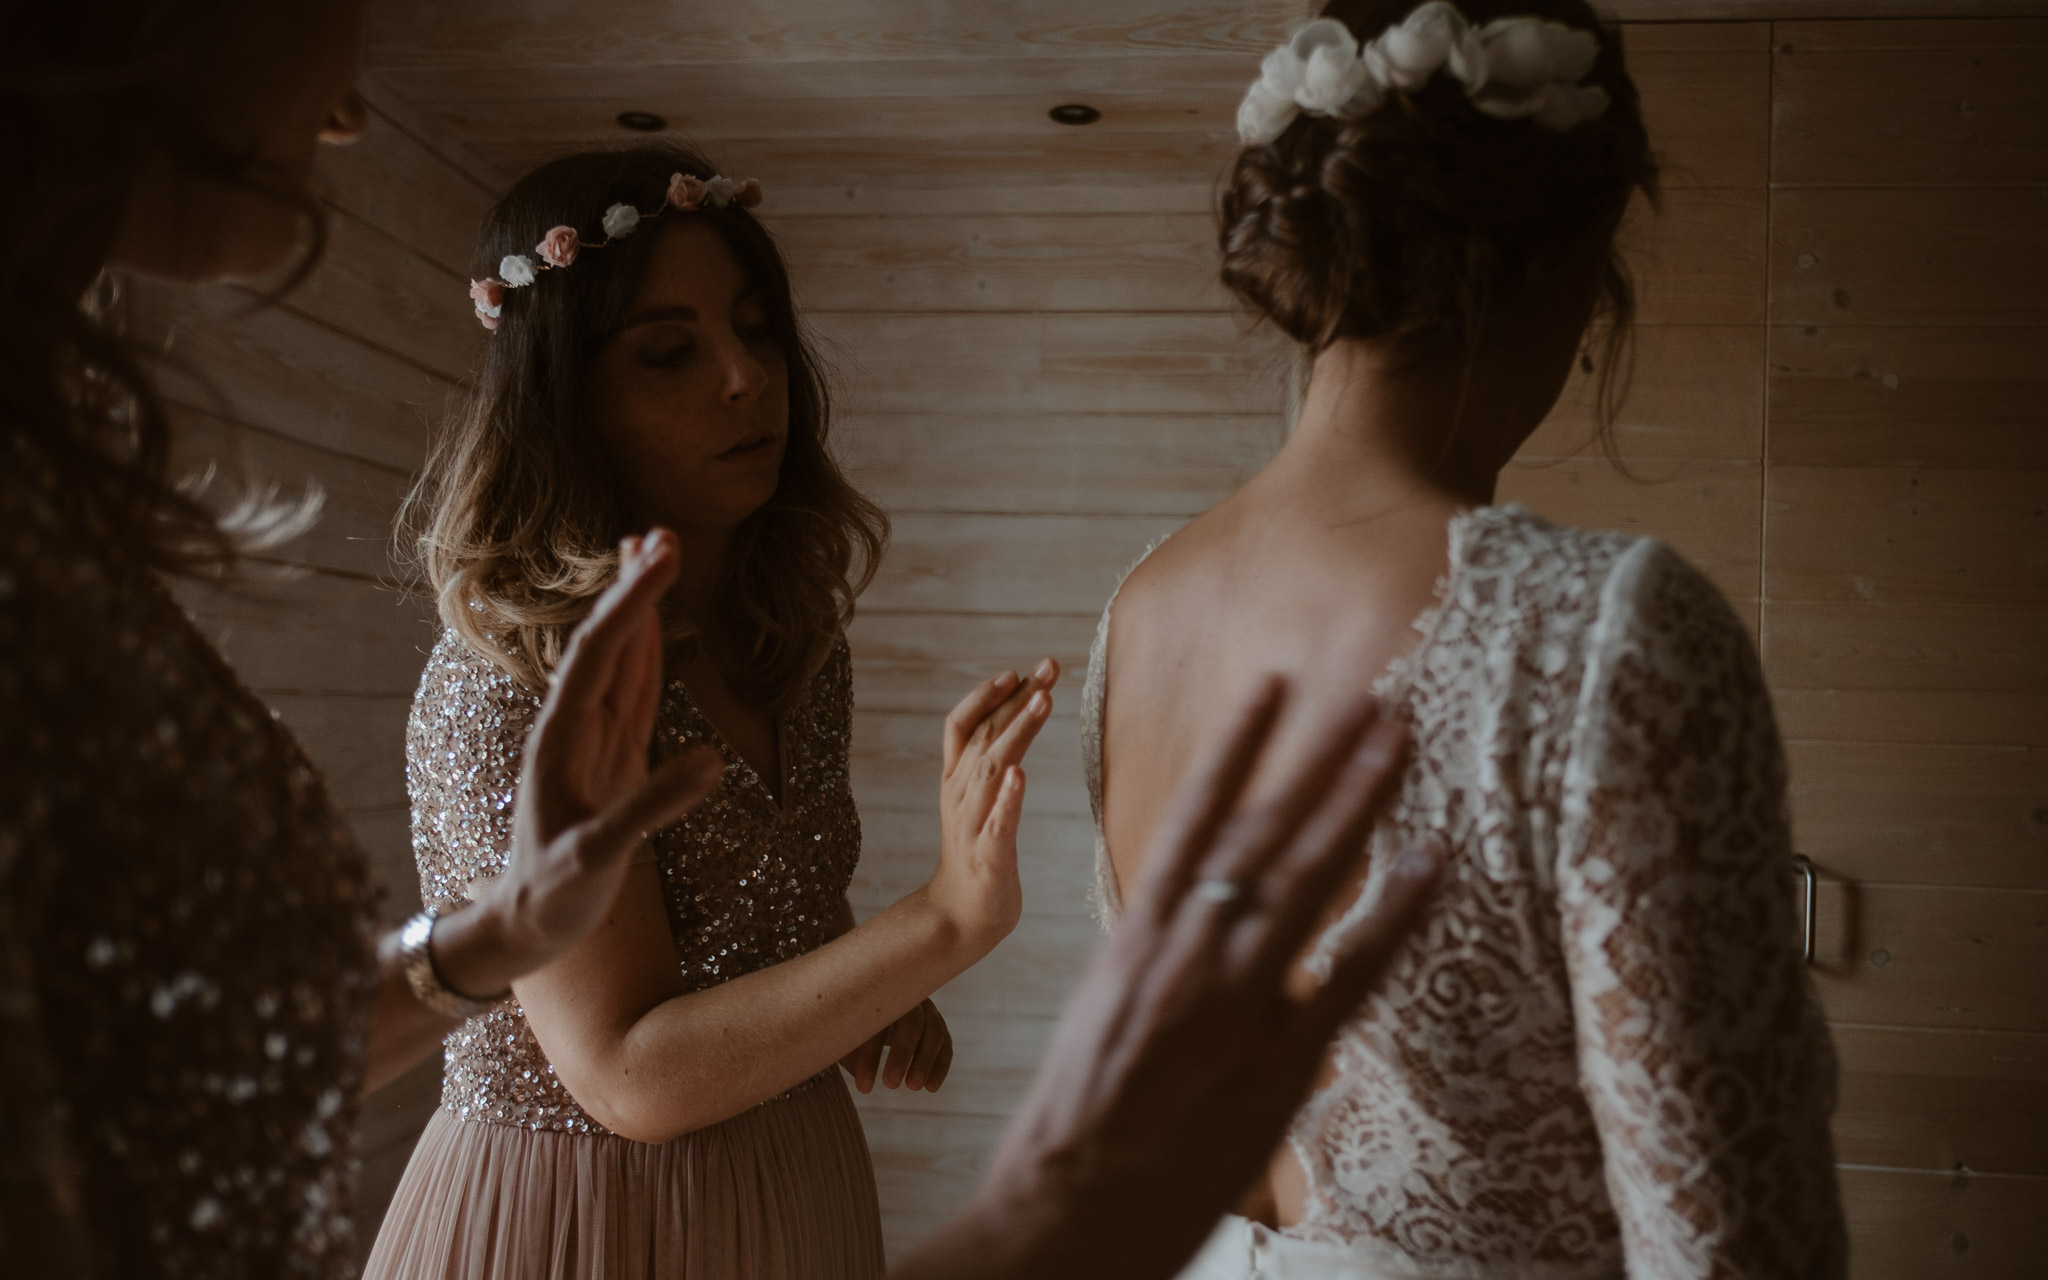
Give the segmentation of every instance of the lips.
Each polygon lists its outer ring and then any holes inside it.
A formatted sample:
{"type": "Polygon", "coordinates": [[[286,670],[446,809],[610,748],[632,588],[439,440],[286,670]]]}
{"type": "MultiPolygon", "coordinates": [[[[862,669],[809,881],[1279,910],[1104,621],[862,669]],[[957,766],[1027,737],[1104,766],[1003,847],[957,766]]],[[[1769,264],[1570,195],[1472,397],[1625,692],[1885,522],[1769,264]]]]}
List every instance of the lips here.
{"type": "Polygon", "coordinates": [[[741,458],[765,449],[774,443],[774,435],[767,433],[761,433],[747,438],[715,456],[721,459],[732,459],[741,458]]]}

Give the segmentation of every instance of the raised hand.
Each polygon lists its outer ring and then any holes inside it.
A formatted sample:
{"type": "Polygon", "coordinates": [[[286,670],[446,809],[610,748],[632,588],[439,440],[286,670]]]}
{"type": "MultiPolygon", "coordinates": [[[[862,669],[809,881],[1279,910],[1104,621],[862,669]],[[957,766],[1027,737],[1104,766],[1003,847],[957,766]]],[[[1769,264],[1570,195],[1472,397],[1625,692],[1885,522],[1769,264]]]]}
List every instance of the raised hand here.
{"type": "Polygon", "coordinates": [[[1173,1276],[1263,1166],[1304,1097],[1331,1037],[1373,986],[1414,922],[1441,867],[1442,854],[1428,844],[1402,851],[1373,904],[1339,944],[1331,976],[1305,998],[1288,994],[1287,975],[1357,858],[1402,757],[1405,733],[1367,697],[1316,724],[1305,759],[1275,799],[1245,800],[1245,781],[1257,772],[1285,700],[1285,685],[1275,678],[1250,704],[1176,797],[1151,851],[1143,883],[1069,1003],[1039,1075],[973,1205],[893,1274],[900,1280],[974,1275],[984,1280],[1043,1275],[1137,1279],[1173,1276]]]}
{"type": "Polygon", "coordinates": [[[927,889],[931,902],[967,936],[991,947],[1014,927],[1021,913],[1022,897],[1017,870],[1016,837],[1026,783],[1021,761],[1051,712],[1051,689],[1061,674],[1057,661],[1047,657],[1027,679],[1006,671],[981,684],[959,703],[944,723],[941,792],[941,845],[939,865],[927,889]]]}
{"type": "Polygon", "coordinates": [[[705,747],[687,751],[650,776],[646,760],[662,679],[662,635],[655,606],[677,572],[678,545],[664,529],[624,541],[620,574],[572,636],[525,746],[509,862],[479,898],[477,906],[497,921],[496,946],[442,947],[437,929],[435,962],[447,983],[467,993],[502,991],[511,979],[535,970],[585,935],[603,916],[616,896],[634,849],[652,832],[686,813],[716,786],[722,769],[715,753],[705,747]]]}
{"type": "Polygon", "coordinates": [[[841,1060],[841,1065],[853,1076],[856,1089],[866,1094],[878,1083],[884,1088],[938,1091],[949,1072],[953,1057],[953,1046],[947,1025],[930,998],[924,1000],[911,1012],[899,1018],[841,1060]]]}

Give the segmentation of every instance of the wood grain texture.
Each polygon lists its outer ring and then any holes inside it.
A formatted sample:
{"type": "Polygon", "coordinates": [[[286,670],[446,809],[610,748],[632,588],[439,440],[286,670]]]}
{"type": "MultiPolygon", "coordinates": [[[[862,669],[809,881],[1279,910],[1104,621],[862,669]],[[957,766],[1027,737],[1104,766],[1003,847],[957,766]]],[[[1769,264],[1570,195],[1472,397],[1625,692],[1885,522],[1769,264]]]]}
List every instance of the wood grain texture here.
{"type": "MultiPolygon", "coordinates": [[[[501,67],[488,77],[450,77],[436,69],[383,68],[379,74],[451,134],[490,155],[498,172],[516,173],[549,156],[620,140],[614,118],[623,110],[649,110],[665,117],[673,134],[750,164],[772,182],[771,206],[783,210],[791,187],[810,187],[834,168],[845,182],[889,174],[916,184],[981,172],[983,184],[1025,195],[1012,185],[1027,174],[1063,179],[1076,200],[1090,188],[1073,181],[1093,163],[1104,165],[1103,178],[1136,176],[1171,188],[1169,212],[1207,213],[1207,189],[1234,148],[1234,115],[1257,55],[1110,51],[1090,55],[779,62],[645,62],[501,67]],[[1056,124],[1045,113],[1053,104],[1083,100],[1104,114],[1084,131],[1056,124]],[[952,142],[947,153],[923,145],[952,142]]],[[[1764,179],[1768,133],[1765,26],[1632,27],[1627,34],[1630,61],[1669,187],[1751,185],[1764,179]]],[[[831,212],[847,202],[816,204],[816,193],[805,192],[804,211],[831,212]]]]}
{"type": "Polygon", "coordinates": [[[2048,330],[2029,328],[1926,328],[1804,326],[1773,328],[1770,333],[1769,411],[1771,461],[1809,466],[1879,466],[2048,469],[2048,330]]]}
{"type": "Polygon", "coordinates": [[[307,280],[281,298],[293,309],[378,350],[457,382],[466,377],[480,357],[485,333],[476,323],[464,273],[437,263],[388,232],[338,210],[327,221],[327,248],[307,280]]]}
{"type": "Polygon", "coordinates": [[[1093,621],[1126,571],[1153,541],[1176,530],[1185,521],[1173,516],[1118,516],[909,514],[896,519],[892,551],[864,601],[877,610],[957,613],[1068,614],[1093,621]]]}
{"type": "Polygon", "coordinates": [[[1056,714],[1066,714],[1078,707],[1088,654],[1096,629],[1096,615],[1079,613],[968,614],[948,612],[887,612],[871,609],[859,613],[849,631],[859,710],[943,716],[979,682],[1004,669],[1027,674],[1046,656],[1062,664],[1062,679],[1053,692],[1056,714]]]}
{"type": "MultiPolygon", "coordinates": [[[[779,5],[769,20],[742,0],[720,0],[683,7],[678,0],[616,0],[602,22],[563,23],[551,7],[536,0],[497,7],[490,23],[479,23],[465,0],[423,0],[419,3],[378,5],[371,13],[366,61],[379,70],[423,68],[484,73],[519,65],[609,66],[635,63],[856,61],[1039,56],[1115,56],[1137,50],[1166,57],[1221,51],[1258,55],[1281,40],[1303,19],[1300,5],[1276,0],[1234,5],[1173,5],[1164,0],[1119,0],[1112,4],[1070,0],[977,4],[967,0],[874,0],[855,9],[809,0],[779,5]]],[[[2045,9],[2037,0],[1621,0],[1607,11],[1622,21],[1687,23],[1770,19],[2038,15],[2045,9]]],[[[1754,40],[1747,30],[1727,42],[1754,40]]]]}
{"type": "Polygon", "coordinates": [[[307,533],[265,554],[269,558],[339,570],[371,579],[400,576],[390,557],[393,516],[411,478],[402,473],[285,437],[173,405],[173,469],[191,476],[212,476],[205,497],[222,510],[273,491],[283,500],[297,505],[318,494],[318,521],[307,533]]]}
{"type": "Polygon", "coordinates": [[[1887,18],[1876,5],[1864,5],[1870,12],[1845,14],[1837,21],[1807,21],[1784,14],[1773,26],[1773,45],[1781,52],[1797,53],[1830,50],[1934,50],[2048,46],[2048,23],[2038,20],[2048,14],[2048,3],[1977,4],[1966,2],[1956,5],[1929,3],[1905,6],[1907,12],[1887,18]]]}
{"type": "Polygon", "coordinates": [[[1736,462],[1675,461],[1657,465],[1647,481],[1619,473],[1605,458],[1595,456],[1532,464],[1515,464],[1501,474],[1499,500],[1524,503],[1532,512],[1561,523],[1593,529],[1614,529],[1665,541],[1713,580],[1754,630],[1757,620],[1754,604],[1760,590],[1758,528],[1761,478],[1756,465],[1736,462]]]}
{"type": "Polygon", "coordinates": [[[409,805],[402,804],[392,807],[352,810],[346,815],[351,831],[370,863],[374,883],[378,889],[377,913],[385,928],[394,928],[421,908],[417,869],[411,845],[411,818],[409,805]]]}
{"type": "Polygon", "coordinates": [[[2048,1032],[2048,1004],[2040,1000],[2039,977],[2048,958],[2048,891],[1870,883],[1829,879],[1822,880],[1815,960],[1810,969],[1830,1021],[1902,1026],[2021,1032],[2048,1032]]]}
{"type": "Polygon", "coordinates": [[[1236,304],[1216,279],[1218,258],[1212,221],[1204,215],[1067,215],[1055,217],[983,217],[895,215],[869,218],[770,219],[789,256],[792,276],[809,312],[1105,311],[1230,312],[1236,304]]]}
{"type": "Polygon", "coordinates": [[[345,810],[404,811],[408,803],[404,771],[404,742],[411,701],[410,694],[351,695],[271,693],[265,699],[318,764],[336,805],[345,810]]]}
{"type": "Polygon", "coordinates": [[[375,582],[318,571],[268,569],[259,565],[247,568],[239,582],[229,586],[193,582],[178,585],[177,594],[248,685],[263,693],[411,694],[440,628],[429,603],[408,599],[375,582]]]}
{"type": "Polygon", "coordinates": [[[1763,655],[1784,731],[1791,736],[1891,742],[2048,746],[2048,611],[2038,609],[1948,608],[1926,605],[1788,601],[1772,604],[1763,655]]]}
{"type": "MultiPolygon", "coordinates": [[[[1007,1121],[993,1117],[949,1114],[936,1106],[925,1110],[877,1106],[856,1094],[874,1166],[883,1213],[884,1242],[890,1259],[900,1259],[921,1239],[963,1207],[984,1174],[1007,1121]]],[[[943,1100],[943,1092],[931,1101],[943,1100]]]]}
{"type": "MultiPolygon", "coordinates": [[[[1623,463],[1646,481],[1669,476],[1671,460],[1761,461],[1764,435],[1764,331],[1754,326],[1695,327],[1674,325],[1639,327],[1633,333],[1633,371],[1614,431],[1614,444],[1623,463]]],[[[1576,456],[1599,457],[1597,402],[1598,371],[1576,366],[1556,406],[1520,450],[1517,461],[1536,462],[1576,456]]],[[[1593,349],[1604,360],[1604,349],[1596,342],[1593,349]]]]}
{"type": "Polygon", "coordinates": [[[1234,317],[1219,315],[1076,314],[1047,316],[1028,314],[828,315],[815,318],[814,329],[855,413],[1277,413],[1283,401],[1285,378],[1294,358],[1293,344],[1267,330],[1250,330],[1234,317]]]}
{"type": "Polygon", "coordinates": [[[2048,1176],[2048,1117],[2038,1103],[2048,1084],[2048,1034],[1934,1030],[1838,1025],[1830,1029],[1841,1066],[1841,1088],[1833,1125],[1837,1158],[1844,1163],[2048,1176]]]}
{"type": "Polygon", "coordinates": [[[2048,752],[2026,747],[1964,747],[1887,742],[1794,741],[1787,741],[1796,845],[1834,874],[1868,881],[2048,889],[2048,752]]]}
{"type": "MultiPolygon", "coordinates": [[[[1214,220],[1206,213],[1066,214],[1017,216],[895,213],[864,218],[840,212],[826,217],[768,217],[787,253],[802,301],[809,312],[1030,311],[1236,311],[1240,304],[1220,285],[1214,220]]],[[[1671,192],[1658,212],[1639,205],[1623,230],[1622,248],[1637,276],[1641,323],[1733,325],[1761,322],[1765,305],[1765,195],[1760,187],[1683,189],[1671,192]]]]}
{"type": "MultiPolygon", "coordinates": [[[[914,808],[865,807],[862,814],[863,852],[850,895],[863,920],[927,883],[937,864],[938,821],[936,768],[928,774],[914,768],[903,792],[913,795],[922,787],[924,805],[914,808]]],[[[1029,806],[1019,834],[1020,869],[1027,920],[1019,929],[1031,929],[1038,918],[1091,918],[1094,881],[1093,824],[1086,814],[1048,814],[1036,801],[1029,806]]],[[[1042,765],[1027,766],[1034,786],[1048,772],[1042,765]]],[[[1072,733],[1074,725],[1057,726],[1049,732],[1072,733]]]]}
{"type": "Polygon", "coordinates": [[[2034,1274],[2042,1257],[2048,1255],[2048,1215],[2041,1211],[2048,1198],[2048,1182],[2033,1177],[1979,1176],[1967,1170],[1917,1171],[1849,1167],[1840,1171],[1839,1181],[1853,1244],[1853,1274],[1857,1280],[1925,1280],[1931,1276],[1981,1277],[1985,1280],[2014,1280],[2034,1274]]]}
{"type": "Polygon", "coordinates": [[[485,212],[492,199],[490,192],[384,113],[372,109],[363,137],[351,145],[321,147],[316,160],[312,183],[317,194],[331,206],[401,242],[446,271],[461,275],[470,272],[472,251],[485,212]]]}
{"type": "Polygon", "coordinates": [[[1771,195],[1771,321],[1781,325],[2048,325],[2048,245],[2038,230],[2048,219],[2048,186],[1965,188],[1775,188],[1771,195]]]}
{"type": "Polygon", "coordinates": [[[1935,603],[1969,606],[2038,607],[2048,589],[2048,472],[1780,466],[1770,469],[1765,588],[1771,599],[1935,603]]]}
{"type": "Polygon", "coordinates": [[[176,403],[284,434],[327,450],[409,472],[425,458],[427,419],[444,412],[455,383],[408,360],[354,340],[288,306],[257,307],[244,291],[221,286],[176,288],[136,280],[134,287],[137,331],[160,356],[148,363],[164,395],[176,403]]]}
{"type": "Polygon", "coordinates": [[[892,512],[945,512],[1197,515],[1235,490],[1277,451],[1284,434],[1280,415],[930,414],[866,414],[834,428],[837,452],[854,483],[892,512]]]}
{"type": "MultiPolygon", "coordinates": [[[[2036,38],[2032,44],[1981,44],[1942,48],[1804,49],[1789,34],[1783,43],[1792,49],[1774,60],[1772,179],[1779,184],[1864,186],[2040,183],[2048,180],[2048,39],[2036,38]]],[[[1978,24],[1956,24],[1960,41],[1978,24]]]]}
{"type": "MultiPolygon", "coordinates": [[[[854,793],[862,811],[887,810],[925,816],[935,812],[935,795],[941,762],[941,715],[864,711],[856,709],[851,762],[854,793]]],[[[1024,811],[1027,824],[1042,818],[1089,820],[1090,810],[1082,771],[1078,720],[1070,713],[1056,712],[1034,746],[1027,764],[1028,783],[1024,811]]],[[[1062,824],[1056,830],[1071,833],[1072,827],[1062,824]]]]}
{"type": "Polygon", "coordinates": [[[947,1079],[937,1095],[876,1089],[866,1096],[856,1094],[856,1101],[864,1117],[883,1112],[922,1117],[941,1115],[1006,1121],[1019,1105],[1041,1063],[1056,1019],[1012,1014],[997,1015],[953,1007],[943,997],[937,1002],[956,1042],[974,1045],[973,1053],[957,1055],[947,1079]]]}

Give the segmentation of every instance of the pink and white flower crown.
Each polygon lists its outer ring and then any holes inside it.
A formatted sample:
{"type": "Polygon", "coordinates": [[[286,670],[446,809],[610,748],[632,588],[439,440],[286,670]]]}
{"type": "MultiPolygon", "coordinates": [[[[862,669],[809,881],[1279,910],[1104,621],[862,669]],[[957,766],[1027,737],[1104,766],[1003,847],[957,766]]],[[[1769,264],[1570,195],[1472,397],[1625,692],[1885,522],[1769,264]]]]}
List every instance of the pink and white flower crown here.
{"type": "Polygon", "coordinates": [[[670,209],[687,212],[703,208],[724,209],[730,204],[749,209],[762,202],[761,184],[754,178],[735,179],[717,175],[705,180],[685,173],[672,174],[662,205],[646,214],[630,203],[615,203],[607,208],[601,221],[606,238],[594,242],[582,240],[576,228],[562,224],[549,230],[534,249],[539,260],[524,254],[507,255],[500,260],[497,276],[471,281],[469,294],[480,322],[488,331],[497,329],[505,290],[532,286],[541,271],[570,267],[582,249],[599,248],[632,234],[643,220],[659,217],[670,209]]]}

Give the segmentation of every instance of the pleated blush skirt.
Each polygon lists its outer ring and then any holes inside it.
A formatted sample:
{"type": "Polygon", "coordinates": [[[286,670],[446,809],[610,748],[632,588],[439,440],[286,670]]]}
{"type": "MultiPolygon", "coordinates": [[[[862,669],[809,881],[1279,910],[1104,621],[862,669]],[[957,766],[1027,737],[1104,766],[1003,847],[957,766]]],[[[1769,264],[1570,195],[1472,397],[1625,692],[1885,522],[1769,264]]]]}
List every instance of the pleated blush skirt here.
{"type": "Polygon", "coordinates": [[[843,1079],[835,1068],[785,1096],[662,1145],[648,1145],[611,1135],[552,1132],[461,1120],[437,1108],[422,1134],[383,1222],[364,1274],[367,1280],[881,1280],[885,1268],[876,1189],[865,1135],[843,1079]]]}

